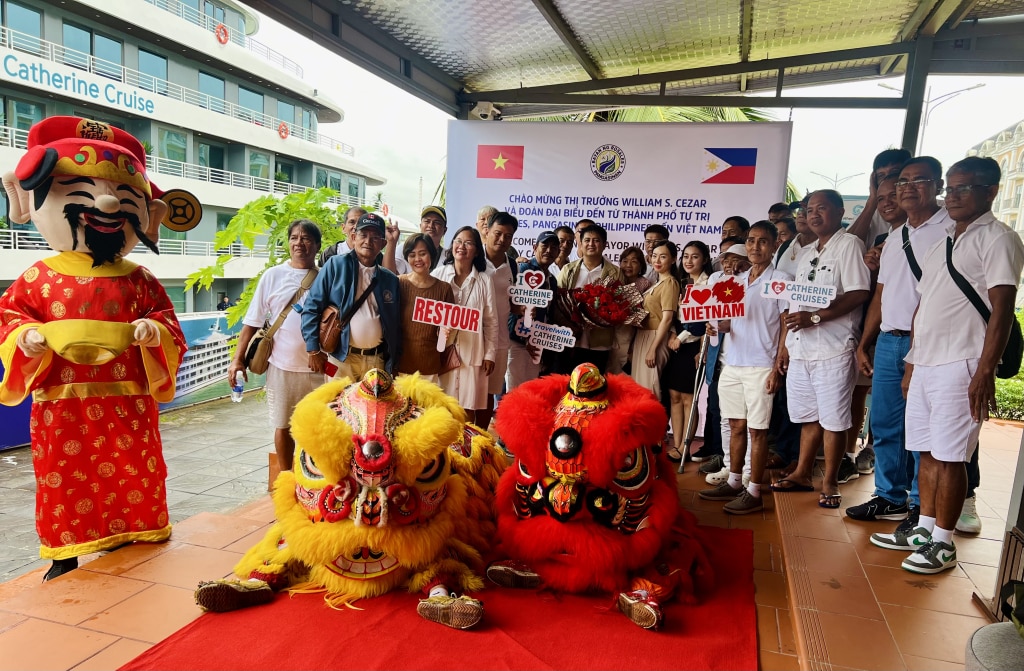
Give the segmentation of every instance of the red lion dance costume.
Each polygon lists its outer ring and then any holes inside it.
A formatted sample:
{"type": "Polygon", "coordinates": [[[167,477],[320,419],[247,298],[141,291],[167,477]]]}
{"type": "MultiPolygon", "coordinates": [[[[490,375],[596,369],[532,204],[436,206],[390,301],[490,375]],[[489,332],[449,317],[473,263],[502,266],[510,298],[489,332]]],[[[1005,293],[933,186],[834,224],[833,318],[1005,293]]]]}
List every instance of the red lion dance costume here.
{"type": "Polygon", "coordinates": [[[506,587],[544,587],[567,592],[603,591],[617,594],[617,607],[637,625],[654,630],[662,621],[661,603],[673,596],[694,603],[694,578],[698,573],[711,578],[710,565],[700,543],[695,517],[679,507],[674,466],[659,452],[666,425],[665,410],[653,395],[624,375],[602,376],[594,365],[582,364],[569,376],[553,375],[523,384],[503,398],[496,417],[496,430],[516,460],[500,478],[496,499],[500,550],[513,559],[492,564],[486,572],[491,581],[506,587]]]}

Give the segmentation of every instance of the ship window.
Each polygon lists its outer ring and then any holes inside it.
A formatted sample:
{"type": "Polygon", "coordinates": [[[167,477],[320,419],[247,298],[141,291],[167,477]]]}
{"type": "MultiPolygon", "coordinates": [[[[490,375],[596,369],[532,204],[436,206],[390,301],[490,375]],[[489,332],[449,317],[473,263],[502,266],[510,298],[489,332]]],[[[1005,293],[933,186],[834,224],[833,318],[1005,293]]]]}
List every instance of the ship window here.
{"type": "MultiPolygon", "coordinates": [[[[168,296],[174,307],[174,311],[179,314],[183,314],[187,312],[186,305],[184,285],[165,284],[165,289],[168,296]]],[[[166,228],[162,226],[161,228],[166,228]]]]}
{"type": "Polygon", "coordinates": [[[260,152],[249,150],[249,172],[250,176],[262,178],[270,178],[270,155],[260,152]]]}
{"type": "Polygon", "coordinates": [[[199,91],[203,94],[205,94],[200,102],[201,106],[221,113],[225,113],[225,84],[224,79],[199,71],[199,91]]]}
{"type": "Polygon", "coordinates": [[[30,129],[32,125],[43,120],[45,112],[44,106],[34,103],[9,99],[8,103],[9,107],[8,117],[10,125],[15,128],[26,131],[30,129]]]}
{"type": "Polygon", "coordinates": [[[37,54],[42,53],[41,36],[42,15],[39,11],[14,2],[8,1],[6,7],[5,25],[16,34],[11,35],[11,45],[16,49],[37,54]]]}
{"type": "Polygon", "coordinates": [[[312,119],[312,114],[311,110],[303,108],[302,111],[302,124],[303,128],[313,130],[312,119]]]}
{"type": "Polygon", "coordinates": [[[187,157],[187,138],[184,133],[170,129],[164,128],[159,128],[158,133],[158,156],[164,158],[182,162],[185,162],[187,157]]]}
{"type": "Polygon", "coordinates": [[[295,105],[284,101],[278,100],[277,105],[277,117],[291,125],[295,122],[295,105]]]}
{"type": "Polygon", "coordinates": [[[140,49],[138,54],[140,77],[140,87],[166,96],[168,87],[167,80],[168,72],[167,61],[165,57],[140,49]]]}
{"type": "Polygon", "coordinates": [[[357,198],[360,196],[360,182],[359,178],[350,176],[348,179],[348,194],[350,197],[357,198]]]}
{"type": "Polygon", "coordinates": [[[95,71],[100,75],[118,80],[123,80],[123,48],[121,42],[100,34],[94,34],[93,39],[93,54],[98,60],[95,66],[95,71]]]}
{"type": "Polygon", "coordinates": [[[118,80],[122,79],[123,50],[121,42],[70,23],[63,23],[63,63],[84,70],[90,70],[100,75],[118,80]],[[94,57],[94,61],[90,63],[90,54],[94,57]]]}
{"type": "Polygon", "coordinates": [[[91,50],[91,32],[66,22],[63,26],[63,45],[64,49],[63,62],[68,65],[81,69],[88,69],[89,54],[91,50]]]}
{"type": "MultiPolygon", "coordinates": [[[[238,102],[240,106],[261,115],[264,113],[264,107],[263,94],[252,91],[241,86],[238,87],[238,102]]],[[[254,121],[260,123],[261,119],[255,118],[254,121]]]]}
{"type": "Polygon", "coordinates": [[[317,168],[315,174],[315,186],[318,188],[323,188],[327,186],[327,171],[322,168],[317,168]]]}

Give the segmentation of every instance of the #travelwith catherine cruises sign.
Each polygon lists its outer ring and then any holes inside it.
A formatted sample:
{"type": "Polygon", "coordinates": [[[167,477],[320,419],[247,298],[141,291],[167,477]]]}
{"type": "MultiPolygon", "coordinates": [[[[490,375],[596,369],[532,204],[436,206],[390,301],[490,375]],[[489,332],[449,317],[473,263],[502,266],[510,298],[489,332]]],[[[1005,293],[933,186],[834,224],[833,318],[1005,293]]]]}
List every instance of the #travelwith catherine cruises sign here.
{"type": "Polygon", "coordinates": [[[737,214],[751,221],[765,219],[769,205],[784,199],[792,127],[790,122],[744,123],[519,123],[452,120],[448,130],[447,179],[447,209],[449,221],[474,221],[479,209],[487,204],[516,216],[520,224],[512,245],[526,257],[532,256],[533,243],[540,232],[564,225],[571,227],[582,218],[591,219],[608,230],[607,258],[615,263],[624,248],[643,243],[643,230],[652,223],[666,226],[672,240],[681,246],[694,239],[706,242],[717,255],[723,220],[737,214]]]}

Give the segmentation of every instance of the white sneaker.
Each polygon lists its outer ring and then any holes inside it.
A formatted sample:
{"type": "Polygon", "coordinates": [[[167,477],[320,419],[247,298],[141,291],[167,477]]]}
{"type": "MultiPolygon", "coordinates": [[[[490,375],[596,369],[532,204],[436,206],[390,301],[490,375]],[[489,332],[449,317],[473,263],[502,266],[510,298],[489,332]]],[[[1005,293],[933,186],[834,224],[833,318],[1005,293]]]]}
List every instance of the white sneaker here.
{"type": "Polygon", "coordinates": [[[969,535],[976,535],[980,533],[982,529],[982,525],[976,510],[976,497],[965,498],[961,513],[955,525],[955,531],[960,534],[969,535]]]}
{"type": "Polygon", "coordinates": [[[723,467],[722,469],[714,473],[708,474],[705,479],[707,484],[714,486],[720,485],[728,480],[729,474],[729,470],[727,467],[723,467]]]}

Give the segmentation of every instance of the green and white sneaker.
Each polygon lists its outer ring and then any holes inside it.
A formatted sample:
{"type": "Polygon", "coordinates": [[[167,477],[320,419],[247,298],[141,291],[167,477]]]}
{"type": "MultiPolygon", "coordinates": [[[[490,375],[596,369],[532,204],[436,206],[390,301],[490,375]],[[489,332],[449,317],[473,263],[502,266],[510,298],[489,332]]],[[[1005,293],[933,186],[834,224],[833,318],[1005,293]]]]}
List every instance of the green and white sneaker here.
{"type": "Polygon", "coordinates": [[[934,574],[950,569],[957,565],[956,548],[952,543],[931,540],[903,561],[901,565],[903,569],[911,572],[925,574],[934,574]]]}
{"type": "Polygon", "coordinates": [[[871,535],[870,542],[876,546],[892,550],[915,551],[925,546],[931,539],[931,533],[922,527],[907,528],[901,525],[892,533],[875,533],[871,535]]]}

